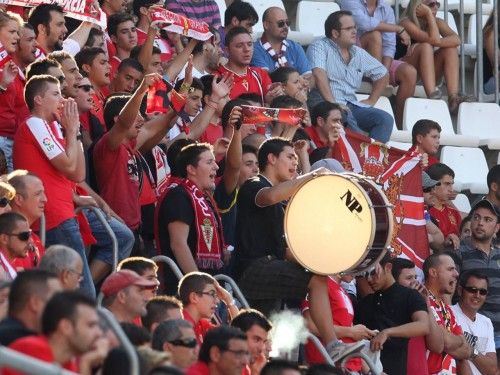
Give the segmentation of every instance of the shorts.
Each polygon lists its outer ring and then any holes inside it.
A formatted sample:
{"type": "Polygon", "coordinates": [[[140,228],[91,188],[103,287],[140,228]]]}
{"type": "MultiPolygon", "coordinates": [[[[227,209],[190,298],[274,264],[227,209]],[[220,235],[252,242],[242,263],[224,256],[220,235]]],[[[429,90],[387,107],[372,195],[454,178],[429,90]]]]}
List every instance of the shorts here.
{"type": "Polygon", "coordinates": [[[390,83],[393,86],[397,86],[398,84],[396,80],[396,72],[402,64],[406,63],[403,61],[393,59],[391,63],[389,71],[390,83]]]}
{"type": "Polygon", "coordinates": [[[307,294],[310,280],[313,275],[298,264],[285,260],[281,260],[267,255],[252,262],[243,273],[240,278],[238,284],[246,298],[254,300],[291,299],[304,299],[307,294]]]}

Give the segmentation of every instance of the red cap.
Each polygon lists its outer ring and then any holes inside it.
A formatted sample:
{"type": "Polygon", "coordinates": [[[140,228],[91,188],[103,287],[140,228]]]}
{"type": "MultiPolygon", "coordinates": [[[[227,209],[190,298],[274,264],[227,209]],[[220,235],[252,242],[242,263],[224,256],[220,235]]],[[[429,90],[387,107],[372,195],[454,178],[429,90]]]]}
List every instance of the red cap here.
{"type": "Polygon", "coordinates": [[[119,291],[132,285],[140,286],[141,287],[152,288],[157,286],[157,282],[148,280],[146,278],[142,277],[132,270],[123,269],[113,273],[106,278],[101,287],[101,291],[106,297],[111,296],[119,292],[119,291]]]}

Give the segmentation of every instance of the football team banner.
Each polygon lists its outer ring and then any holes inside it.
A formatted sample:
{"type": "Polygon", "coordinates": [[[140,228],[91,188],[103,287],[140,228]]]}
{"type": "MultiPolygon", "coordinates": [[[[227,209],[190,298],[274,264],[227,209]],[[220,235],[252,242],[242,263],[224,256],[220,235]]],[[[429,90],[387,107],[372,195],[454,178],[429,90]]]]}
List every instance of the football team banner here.
{"type": "Polygon", "coordinates": [[[3,4],[26,7],[34,7],[43,4],[59,4],[64,10],[65,16],[79,20],[93,23],[99,25],[103,30],[106,29],[106,16],[100,9],[95,6],[95,0],[0,0],[0,4],[3,4]]]}
{"type": "Polygon", "coordinates": [[[168,82],[164,80],[160,80],[150,87],[147,93],[147,113],[152,113],[156,112],[161,113],[167,113],[171,108],[178,114],[182,113],[185,104],[186,98],[173,89],[172,85],[168,82]]]}
{"type": "Polygon", "coordinates": [[[154,6],[149,8],[152,25],[158,24],[165,30],[186,36],[198,40],[205,41],[211,38],[214,35],[210,32],[208,24],[179,15],[161,7],[154,6]]]}
{"type": "Polygon", "coordinates": [[[287,108],[270,108],[245,105],[241,105],[243,118],[242,123],[245,125],[252,125],[263,124],[275,121],[293,126],[297,126],[303,121],[306,114],[306,110],[302,108],[295,108],[291,109],[287,108]]]}

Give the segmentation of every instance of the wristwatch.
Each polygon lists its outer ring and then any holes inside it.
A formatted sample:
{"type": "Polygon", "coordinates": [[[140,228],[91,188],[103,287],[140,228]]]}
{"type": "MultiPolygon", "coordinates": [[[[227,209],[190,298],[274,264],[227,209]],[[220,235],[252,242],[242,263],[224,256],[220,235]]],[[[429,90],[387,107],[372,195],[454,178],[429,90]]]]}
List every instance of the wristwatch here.
{"type": "Polygon", "coordinates": [[[479,355],[479,351],[475,348],[474,347],[472,354],[471,353],[470,359],[474,359],[475,358],[479,355]]]}

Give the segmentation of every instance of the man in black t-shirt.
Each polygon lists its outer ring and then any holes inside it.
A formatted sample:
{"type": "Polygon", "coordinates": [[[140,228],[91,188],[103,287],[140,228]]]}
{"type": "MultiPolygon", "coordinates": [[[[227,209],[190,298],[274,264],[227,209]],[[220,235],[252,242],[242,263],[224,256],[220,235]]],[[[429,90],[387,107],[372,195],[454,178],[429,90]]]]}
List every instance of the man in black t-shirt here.
{"type": "Polygon", "coordinates": [[[381,351],[381,361],[385,373],[403,375],[407,374],[407,362],[408,338],[422,336],[429,334],[429,318],[427,312],[427,304],[417,290],[407,288],[395,282],[392,272],[391,254],[386,254],[372,271],[367,272],[365,276],[374,293],[367,296],[360,300],[356,306],[355,316],[354,320],[355,324],[364,324],[368,328],[380,331],[371,341],[371,351],[381,351]]]}
{"type": "Polygon", "coordinates": [[[238,206],[236,228],[235,271],[243,292],[248,299],[255,301],[266,301],[284,299],[303,299],[309,291],[311,316],[334,363],[349,354],[357,351],[364,345],[361,343],[343,344],[335,335],[328,299],[327,279],[323,276],[316,275],[307,271],[297,263],[285,245],[283,224],[284,214],[284,204],[303,183],[313,178],[317,173],[326,173],[327,169],[320,169],[296,178],[298,159],[291,142],[283,138],[272,138],[265,141],[258,151],[259,175],[246,181],[240,189],[237,202],[238,206]]]}

